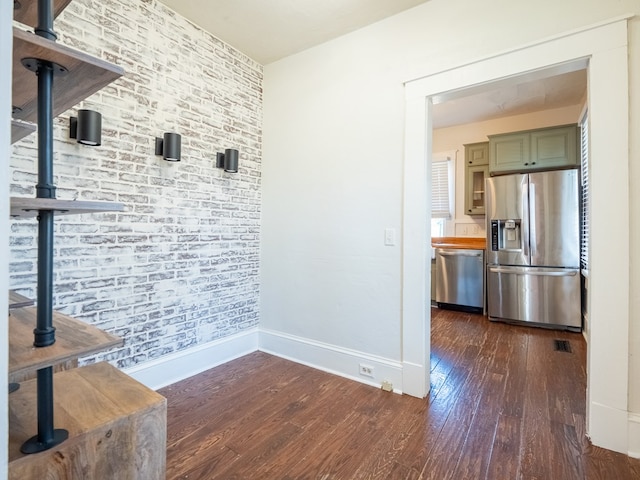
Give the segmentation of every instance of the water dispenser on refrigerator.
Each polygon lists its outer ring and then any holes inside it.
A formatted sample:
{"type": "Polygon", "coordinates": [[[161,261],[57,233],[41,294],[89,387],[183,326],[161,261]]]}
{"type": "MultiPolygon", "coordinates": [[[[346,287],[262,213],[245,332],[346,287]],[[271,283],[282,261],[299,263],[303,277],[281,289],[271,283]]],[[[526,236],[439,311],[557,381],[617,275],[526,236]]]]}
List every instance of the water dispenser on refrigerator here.
{"type": "Polygon", "coordinates": [[[521,251],[523,246],[522,240],[521,221],[520,219],[499,219],[495,220],[491,220],[491,251],[521,251]]]}

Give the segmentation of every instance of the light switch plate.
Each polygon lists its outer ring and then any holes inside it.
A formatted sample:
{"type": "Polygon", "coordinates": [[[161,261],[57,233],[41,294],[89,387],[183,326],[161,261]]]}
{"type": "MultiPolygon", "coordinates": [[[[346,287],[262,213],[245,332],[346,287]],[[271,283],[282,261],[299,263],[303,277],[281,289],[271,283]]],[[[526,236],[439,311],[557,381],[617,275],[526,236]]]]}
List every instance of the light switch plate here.
{"type": "Polygon", "coordinates": [[[396,242],[396,234],[395,229],[391,228],[386,228],[384,234],[385,232],[384,242],[386,246],[394,246],[396,242]]]}

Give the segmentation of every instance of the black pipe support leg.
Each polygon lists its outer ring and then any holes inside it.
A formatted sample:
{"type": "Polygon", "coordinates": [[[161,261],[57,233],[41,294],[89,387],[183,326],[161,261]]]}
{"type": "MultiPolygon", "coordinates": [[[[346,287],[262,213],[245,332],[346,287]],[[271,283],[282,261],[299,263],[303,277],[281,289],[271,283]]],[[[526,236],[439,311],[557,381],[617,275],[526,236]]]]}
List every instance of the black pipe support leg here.
{"type": "MultiPolygon", "coordinates": [[[[38,198],[55,198],[55,188],[53,181],[53,84],[55,72],[60,71],[60,67],[48,62],[27,58],[23,64],[26,68],[35,69],[38,81],[38,110],[37,114],[38,136],[38,182],[36,190],[38,198]]],[[[53,295],[54,213],[48,210],[41,210],[38,217],[38,249],[37,308],[36,328],[34,332],[34,346],[45,347],[55,342],[55,329],[53,325],[53,295]]],[[[32,454],[53,448],[68,438],[68,431],[54,428],[53,366],[37,370],[37,435],[26,441],[21,447],[21,453],[32,454]]],[[[53,0],[38,0],[38,24],[35,30],[36,35],[55,41],[57,37],[53,31],[53,0]]]]}
{"type": "Polygon", "coordinates": [[[47,367],[37,371],[38,417],[38,434],[32,437],[21,446],[21,453],[28,454],[36,453],[47,450],[59,444],[68,438],[68,431],[63,429],[54,429],[53,423],[54,413],[53,390],[53,367],[47,367]]]}

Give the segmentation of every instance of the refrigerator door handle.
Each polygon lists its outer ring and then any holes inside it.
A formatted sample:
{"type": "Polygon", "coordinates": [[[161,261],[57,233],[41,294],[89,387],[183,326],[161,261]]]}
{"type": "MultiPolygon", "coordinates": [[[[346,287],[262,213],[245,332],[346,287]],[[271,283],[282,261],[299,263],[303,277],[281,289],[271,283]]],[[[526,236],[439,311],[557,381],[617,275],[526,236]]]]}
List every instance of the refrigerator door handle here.
{"type": "Polygon", "coordinates": [[[575,276],[578,274],[578,270],[560,271],[532,271],[524,270],[521,268],[497,267],[489,267],[489,271],[492,273],[499,273],[514,274],[536,276],[549,276],[556,277],[571,276],[575,276]]]}
{"type": "Polygon", "coordinates": [[[522,235],[521,242],[524,256],[527,264],[530,264],[530,240],[531,236],[530,231],[530,222],[531,224],[530,215],[529,190],[530,184],[527,175],[527,180],[522,185],[521,197],[522,211],[522,215],[523,219],[522,224],[522,235]]]}
{"type": "Polygon", "coordinates": [[[529,191],[529,196],[528,200],[529,204],[528,209],[529,215],[528,228],[529,226],[529,238],[528,236],[527,241],[529,252],[529,259],[533,258],[536,253],[536,241],[537,237],[536,228],[536,209],[530,206],[535,206],[536,204],[535,197],[536,199],[536,191],[535,184],[530,181],[528,185],[529,191]]]}

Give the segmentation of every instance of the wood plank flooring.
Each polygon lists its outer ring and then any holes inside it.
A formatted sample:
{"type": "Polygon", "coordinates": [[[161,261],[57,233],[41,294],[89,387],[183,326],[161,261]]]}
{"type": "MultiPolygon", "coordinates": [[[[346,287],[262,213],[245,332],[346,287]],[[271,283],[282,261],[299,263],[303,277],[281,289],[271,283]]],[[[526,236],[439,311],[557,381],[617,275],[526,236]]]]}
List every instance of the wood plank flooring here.
{"type": "Polygon", "coordinates": [[[216,479],[348,480],[363,479],[441,480],[446,479],[628,480],[640,478],[640,460],[592,446],[585,435],[586,346],[580,334],[492,323],[480,315],[432,309],[431,392],[425,400],[389,393],[257,351],[244,357],[165,388],[159,392],[168,399],[167,479],[211,480],[216,479]],[[569,341],[571,353],[555,350],[555,339],[569,341]]]}

